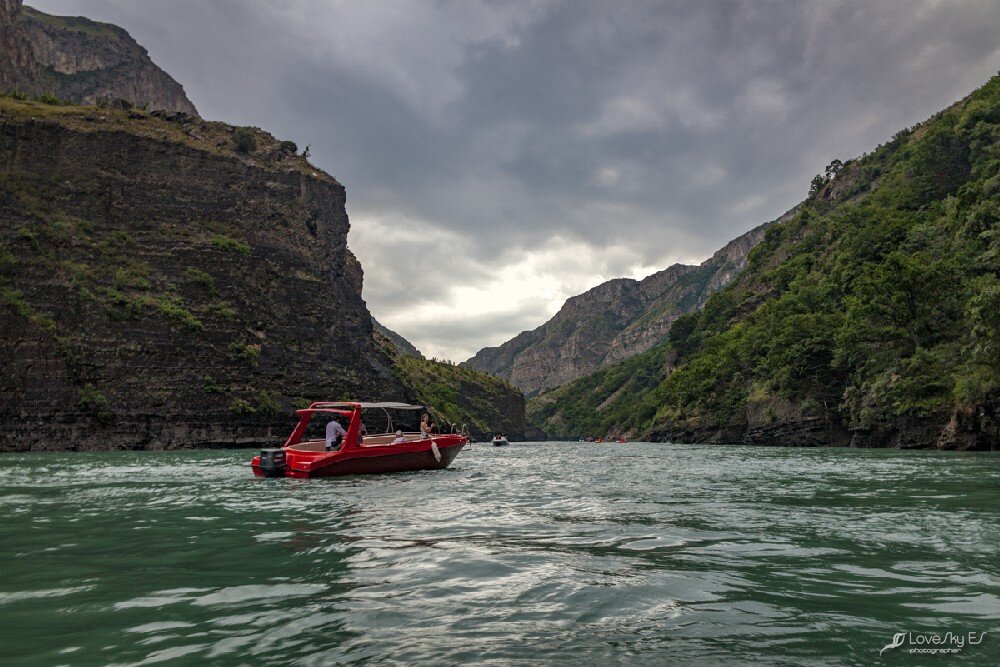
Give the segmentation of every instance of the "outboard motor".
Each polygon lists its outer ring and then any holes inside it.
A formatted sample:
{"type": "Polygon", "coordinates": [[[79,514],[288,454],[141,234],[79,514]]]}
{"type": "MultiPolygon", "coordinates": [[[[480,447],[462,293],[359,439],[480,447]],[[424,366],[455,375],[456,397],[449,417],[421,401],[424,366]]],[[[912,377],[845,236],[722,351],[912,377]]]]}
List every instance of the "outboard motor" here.
{"type": "Polygon", "coordinates": [[[286,453],[284,449],[274,448],[262,449],[260,455],[259,467],[265,477],[273,478],[280,477],[284,477],[288,467],[286,461],[286,453]]]}

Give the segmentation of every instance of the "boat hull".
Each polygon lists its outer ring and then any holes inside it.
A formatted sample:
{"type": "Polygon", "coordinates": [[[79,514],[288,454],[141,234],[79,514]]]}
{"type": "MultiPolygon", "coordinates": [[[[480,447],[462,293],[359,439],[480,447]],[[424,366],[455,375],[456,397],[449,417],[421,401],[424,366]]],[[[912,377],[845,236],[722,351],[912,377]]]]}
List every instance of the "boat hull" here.
{"type": "Polygon", "coordinates": [[[466,443],[445,447],[439,447],[441,458],[439,462],[431,449],[421,451],[405,452],[375,456],[358,456],[336,461],[315,470],[305,471],[298,471],[291,467],[286,476],[304,478],[387,473],[441,469],[447,468],[466,443]]]}
{"type": "MultiPolygon", "coordinates": [[[[410,442],[400,446],[366,447],[343,452],[325,453],[299,452],[292,448],[285,448],[287,455],[287,468],[282,476],[296,478],[312,478],[442,469],[447,468],[467,443],[465,437],[445,436],[433,440],[440,457],[436,456],[431,442],[424,441],[410,442]]],[[[255,457],[252,464],[254,474],[263,477],[266,472],[259,466],[259,457],[255,457]]]]}

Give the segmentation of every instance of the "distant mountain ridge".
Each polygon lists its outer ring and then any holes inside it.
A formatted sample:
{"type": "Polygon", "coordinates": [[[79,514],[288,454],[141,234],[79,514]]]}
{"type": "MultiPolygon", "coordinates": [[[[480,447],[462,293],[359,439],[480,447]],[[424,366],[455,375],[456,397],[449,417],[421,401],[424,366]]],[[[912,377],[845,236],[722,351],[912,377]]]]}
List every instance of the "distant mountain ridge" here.
{"type": "MultiPolygon", "coordinates": [[[[700,265],[675,264],[641,280],[622,278],[610,280],[567,300],[555,316],[538,328],[524,332],[498,347],[486,347],[461,365],[504,377],[529,395],[561,385],[650,349],[665,340],[672,324],[677,318],[696,309],[714,292],[729,284],[745,266],[749,252],[760,242],[771,222],[760,225],[730,242],[700,265]]],[[[791,210],[778,220],[793,215],[791,210]]]]}
{"type": "Polygon", "coordinates": [[[182,86],[154,63],[145,50],[122,28],[81,17],[52,16],[22,5],[22,0],[0,0],[0,91],[16,91],[30,95],[47,95],[80,104],[94,104],[103,99],[124,99],[150,110],[175,111],[197,116],[196,108],[186,95],[182,86]]]}

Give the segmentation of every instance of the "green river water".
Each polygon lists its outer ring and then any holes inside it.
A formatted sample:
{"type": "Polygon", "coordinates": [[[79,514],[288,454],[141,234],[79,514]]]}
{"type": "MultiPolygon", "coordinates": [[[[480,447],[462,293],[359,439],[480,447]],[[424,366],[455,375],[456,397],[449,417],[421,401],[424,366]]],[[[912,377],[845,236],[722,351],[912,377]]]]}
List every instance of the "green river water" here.
{"type": "Polygon", "coordinates": [[[0,455],[0,662],[19,665],[194,664],[581,664],[693,664],[856,665],[995,664],[1000,660],[1000,455],[957,453],[541,442],[496,448],[480,443],[464,450],[449,470],[324,480],[261,480],[247,467],[252,451],[0,455]],[[970,631],[987,637],[948,656],[910,653],[922,636],[965,637],[970,631]],[[910,633],[904,645],[878,654],[900,632],[910,633]]]}

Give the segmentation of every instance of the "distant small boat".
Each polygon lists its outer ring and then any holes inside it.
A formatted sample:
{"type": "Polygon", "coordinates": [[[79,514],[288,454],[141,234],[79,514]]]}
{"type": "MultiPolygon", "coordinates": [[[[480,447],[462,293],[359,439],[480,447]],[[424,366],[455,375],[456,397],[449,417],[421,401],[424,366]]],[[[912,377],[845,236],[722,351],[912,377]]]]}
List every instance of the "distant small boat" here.
{"type": "Polygon", "coordinates": [[[493,446],[499,447],[502,446],[507,446],[511,443],[503,436],[498,435],[493,437],[492,442],[493,446]]]}
{"type": "Polygon", "coordinates": [[[616,440],[617,443],[626,443],[627,441],[625,437],[623,436],[619,436],[616,440]]]}
{"type": "Polygon", "coordinates": [[[602,438],[597,438],[597,439],[593,441],[596,443],[604,443],[606,439],[602,438]]]}

